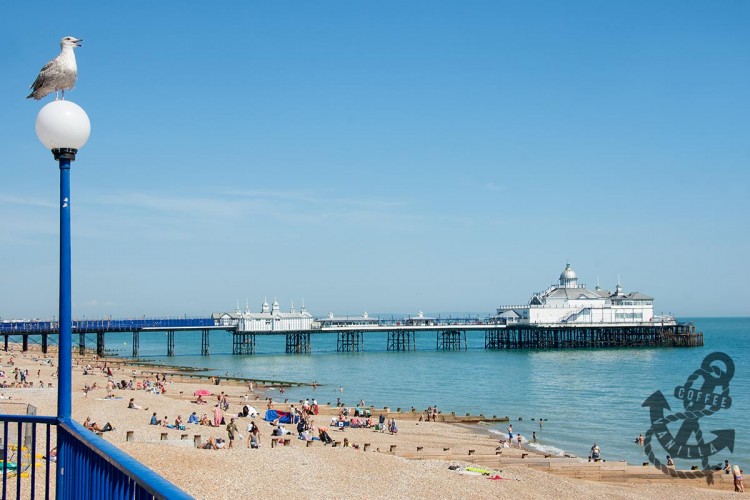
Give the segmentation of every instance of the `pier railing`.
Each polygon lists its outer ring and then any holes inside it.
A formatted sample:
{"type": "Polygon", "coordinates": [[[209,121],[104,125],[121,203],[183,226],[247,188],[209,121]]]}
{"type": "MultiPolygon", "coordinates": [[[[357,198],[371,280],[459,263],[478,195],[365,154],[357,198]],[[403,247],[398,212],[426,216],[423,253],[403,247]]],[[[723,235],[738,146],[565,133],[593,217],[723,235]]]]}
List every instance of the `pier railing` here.
{"type": "Polygon", "coordinates": [[[2,445],[0,449],[2,484],[2,498],[55,498],[80,500],[93,499],[186,499],[191,497],[171,483],[114,446],[74,421],[47,416],[0,414],[0,427],[2,431],[2,445]],[[54,426],[58,432],[51,432],[54,426]]]}

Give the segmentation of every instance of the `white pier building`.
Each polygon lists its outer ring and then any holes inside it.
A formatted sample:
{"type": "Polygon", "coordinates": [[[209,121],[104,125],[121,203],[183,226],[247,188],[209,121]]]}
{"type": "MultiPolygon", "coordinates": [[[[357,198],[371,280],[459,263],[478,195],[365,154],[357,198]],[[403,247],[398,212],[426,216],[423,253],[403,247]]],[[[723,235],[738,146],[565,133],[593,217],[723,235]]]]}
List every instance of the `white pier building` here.
{"type": "Polygon", "coordinates": [[[554,325],[591,325],[652,324],[656,321],[666,324],[674,324],[674,318],[654,318],[653,298],[638,292],[624,293],[619,281],[613,293],[598,286],[593,290],[589,290],[584,284],[578,284],[577,275],[568,263],[559,278],[559,283],[533,295],[527,305],[500,307],[492,318],[495,322],[507,324],[554,325]]]}
{"type": "Polygon", "coordinates": [[[271,306],[264,300],[260,312],[251,312],[248,305],[243,313],[238,307],[234,313],[214,313],[212,317],[217,325],[228,326],[238,326],[238,332],[277,332],[311,330],[314,319],[303,304],[300,311],[296,311],[293,304],[289,312],[281,312],[279,304],[275,299],[271,306]]]}

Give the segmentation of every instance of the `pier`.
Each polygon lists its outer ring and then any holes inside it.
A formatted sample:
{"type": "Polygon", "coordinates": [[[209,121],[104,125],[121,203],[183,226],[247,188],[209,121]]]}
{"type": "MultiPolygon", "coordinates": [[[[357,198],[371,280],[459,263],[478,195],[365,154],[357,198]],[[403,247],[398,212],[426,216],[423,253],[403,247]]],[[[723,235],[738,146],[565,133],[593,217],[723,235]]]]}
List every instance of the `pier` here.
{"type": "Polygon", "coordinates": [[[696,347],[703,346],[703,334],[695,331],[693,323],[666,325],[568,326],[543,326],[523,325],[509,326],[505,329],[489,330],[485,337],[485,349],[558,349],[591,348],[634,347],[696,347]]]}
{"type": "MultiPolygon", "coordinates": [[[[313,339],[320,335],[337,335],[337,352],[364,352],[366,335],[380,334],[380,341],[385,336],[385,351],[417,351],[417,336],[435,336],[435,350],[468,350],[467,334],[473,332],[484,333],[484,348],[490,350],[611,348],[644,347],[703,347],[703,334],[697,331],[692,323],[580,324],[533,325],[525,324],[501,324],[488,320],[480,321],[474,318],[436,320],[422,325],[404,324],[399,320],[383,320],[367,326],[335,326],[286,331],[240,331],[237,326],[218,324],[211,318],[177,319],[101,320],[73,321],[73,333],[78,335],[77,352],[83,355],[91,344],[97,355],[106,356],[106,335],[113,333],[132,333],[132,357],[139,357],[140,336],[145,334],[166,333],[166,356],[175,356],[175,332],[182,332],[188,335],[200,335],[200,355],[210,356],[210,332],[216,330],[228,332],[232,335],[232,355],[255,355],[257,337],[283,336],[286,354],[308,354],[312,352],[313,339]]],[[[4,347],[7,352],[11,338],[20,343],[22,351],[28,351],[30,343],[40,345],[43,353],[47,352],[51,341],[56,344],[58,329],[57,323],[46,321],[0,322],[0,333],[4,340],[4,347]]]]}

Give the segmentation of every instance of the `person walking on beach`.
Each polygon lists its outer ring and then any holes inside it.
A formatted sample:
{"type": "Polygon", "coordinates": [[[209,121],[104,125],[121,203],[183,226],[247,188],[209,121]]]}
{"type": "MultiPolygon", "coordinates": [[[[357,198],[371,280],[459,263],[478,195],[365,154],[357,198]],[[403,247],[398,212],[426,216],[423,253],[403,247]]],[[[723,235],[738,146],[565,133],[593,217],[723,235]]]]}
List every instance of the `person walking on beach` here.
{"type": "Polygon", "coordinates": [[[220,408],[218,403],[217,403],[214,408],[213,423],[214,427],[218,427],[222,424],[223,416],[222,411],[220,408]]]}
{"type": "Polygon", "coordinates": [[[735,492],[744,492],[744,486],[742,472],[738,465],[734,465],[732,471],[733,469],[735,492]]]}
{"type": "Polygon", "coordinates": [[[238,429],[235,423],[235,419],[231,417],[230,423],[226,427],[228,434],[229,445],[228,448],[231,449],[233,448],[233,442],[238,433],[238,429]]]}
{"type": "Polygon", "coordinates": [[[508,438],[510,442],[511,446],[512,445],[513,439],[513,429],[512,424],[510,424],[507,429],[508,434],[508,438]]]}
{"type": "Polygon", "coordinates": [[[249,437],[247,441],[247,448],[252,448],[257,449],[259,446],[259,441],[260,431],[258,427],[253,420],[248,426],[247,430],[249,437]]]}

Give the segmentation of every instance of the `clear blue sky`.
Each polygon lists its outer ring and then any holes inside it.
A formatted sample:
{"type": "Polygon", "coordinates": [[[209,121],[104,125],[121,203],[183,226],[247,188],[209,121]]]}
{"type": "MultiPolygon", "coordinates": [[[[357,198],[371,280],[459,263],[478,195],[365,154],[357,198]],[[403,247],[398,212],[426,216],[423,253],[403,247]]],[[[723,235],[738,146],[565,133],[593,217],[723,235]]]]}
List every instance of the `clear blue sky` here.
{"type": "Polygon", "coordinates": [[[43,103],[24,99],[40,67],[59,52],[59,39],[67,34],[85,39],[77,53],[80,80],[67,97],[86,109],[93,123],[90,141],[80,152],[72,170],[73,316],[201,315],[235,308],[237,300],[257,311],[263,299],[277,297],[284,309],[304,301],[313,313],[492,311],[501,304],[521,304],[556,279],[568,260],[585,283],[613,288],[619,275],[624,288],[655,296],[657,311],[694,315],[750,315],[747,296],[750,250],[750,1],[486,1],[346,1],[258,2],[38,2],[32,12],[26,4],[6,1],[0,8],[5,33],[0,94],[3,165],[0,174],[0,317],[50,317],[57,314],[58,204],[59,175],[54,159],[36,140],[33,121],[43,103]]]}

